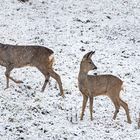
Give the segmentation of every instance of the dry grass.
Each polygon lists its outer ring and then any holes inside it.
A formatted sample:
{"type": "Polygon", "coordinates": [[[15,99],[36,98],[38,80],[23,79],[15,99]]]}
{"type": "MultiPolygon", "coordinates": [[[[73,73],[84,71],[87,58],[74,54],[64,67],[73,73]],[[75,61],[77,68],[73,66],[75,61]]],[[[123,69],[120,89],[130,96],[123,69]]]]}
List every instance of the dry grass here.
{"type": "Polygon", "coordinates": [[[17,0],[20,2],[28,2],[30,0],[17,0]]]}
{"type": "Polygon", "coordinates": [[[138,124],[138,129],[140,129],[140,114],[139,112],[138,124]]]}

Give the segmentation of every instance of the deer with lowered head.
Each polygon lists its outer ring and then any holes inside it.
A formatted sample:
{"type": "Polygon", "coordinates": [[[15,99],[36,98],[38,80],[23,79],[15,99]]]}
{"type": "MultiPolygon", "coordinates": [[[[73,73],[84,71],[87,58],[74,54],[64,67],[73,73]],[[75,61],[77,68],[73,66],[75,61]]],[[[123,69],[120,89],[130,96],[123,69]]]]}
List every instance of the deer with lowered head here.
{"type": "Polygon", "coordinates": [[[115,107],[115,111],[114,114],[113,119],[116,119],[117,114],[119,111],[121,105],[124,109],[126,113],[127,117],[127,122],[130,123],[131,123],[128,106],[120,97],[120,92],[122,89],[123,81],[117,77],[113,75],[98,75],[94,76],[92,75],[88,75],[88,72],[91,70],[97,69],[91,58],[92,56],[95,52],[92,51],[84,55],[80,65],[80,69],[78,79],[79,90],[80,90],[83,96],[83,101],[81,117],[80,119],[83,120],[83,117],[86,106],[89,97],[90,105],[90,117],[92,121],[93,119],[92,113],[93,111],[93,98],[97,96],[104,95],[108,96],[111,100],[113,103],[115,107]]]}
{"type": "Polygon", "coordinates": [[[42,92],[44,91],[46,86],[48,82],[50,77],[54,78],[58,83],[60,90],[61,95],[64,96],[62,84],[60,76],[54,71],[52,66],[54,61],[54,53],[51,49],[41,46],[30,45],[26,46],[18,45],[14,45],[4,44],[0,43],[0,65],[1,65],[7,68],[6,69],[5,74],[7,83],[6,88],[10,87],[9,86],[9,79],[10,79],[16,83],[22,83],[22,81],[18,80],[16,80],[10,76],[10,72],[15,68],[19,68],[25,66],[33,66],[35,67],[44,75],[45,79],[44,83],[42,87],[42,92]]]}

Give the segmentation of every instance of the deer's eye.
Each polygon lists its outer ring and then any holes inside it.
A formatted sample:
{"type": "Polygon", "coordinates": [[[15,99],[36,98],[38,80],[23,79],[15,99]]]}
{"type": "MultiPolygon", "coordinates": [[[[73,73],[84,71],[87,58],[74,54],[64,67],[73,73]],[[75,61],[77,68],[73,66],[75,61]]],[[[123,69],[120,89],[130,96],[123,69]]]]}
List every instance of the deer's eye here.
{"type": "Polygon", "coordinates": [[[92,64],[92,62],[89,62],[89,64],[92,64]]]}

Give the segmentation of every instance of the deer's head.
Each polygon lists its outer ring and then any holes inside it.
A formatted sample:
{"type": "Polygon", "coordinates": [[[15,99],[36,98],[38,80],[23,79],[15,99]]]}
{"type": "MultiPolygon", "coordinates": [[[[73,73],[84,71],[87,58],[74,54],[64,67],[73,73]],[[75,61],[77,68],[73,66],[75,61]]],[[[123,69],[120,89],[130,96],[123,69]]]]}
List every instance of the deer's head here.
{"type": "Polygon", "coordinates": [[[92,51],[90,52],[89,52],[83,56],[83,58],[80,65],[80,69],[84,72],[88,72],[87,73],[91,70],[97,69],[97,68],[93,62],[91,58],[92,56],[95,52],[94,50],[94,52],[92,51]]]}

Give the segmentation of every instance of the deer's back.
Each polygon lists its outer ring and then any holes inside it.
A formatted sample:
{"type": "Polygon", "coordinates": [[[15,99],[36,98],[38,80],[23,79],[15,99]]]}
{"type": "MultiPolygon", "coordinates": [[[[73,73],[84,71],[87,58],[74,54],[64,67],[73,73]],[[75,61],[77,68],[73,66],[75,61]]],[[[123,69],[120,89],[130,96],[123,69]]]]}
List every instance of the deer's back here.
{"type": "Polygon", "coordinates": [[[7,63],[12,64],[16,67],[21,67],[25,65],[31,65],[35,66],[39,64],[39,63],[46,62],[48,58],[52,53],[53,55],[53,51],[47,48],[40,46],[18,46],[6,44],[0,44],[0,64],[4,66],[8,65],[7,64],[7,63]]]}
{"type": "Polygon", "coordinates": [[[123,83],[123,81],[119,78],[113,75],[100,75],[94,76],[88,75],[88,87],[93,94],[95,94],[96,97],[96,93],[98,95],[103,95],[110,91],[112,91],[113,88],[120,88],[120,90],[123,83]]]}

